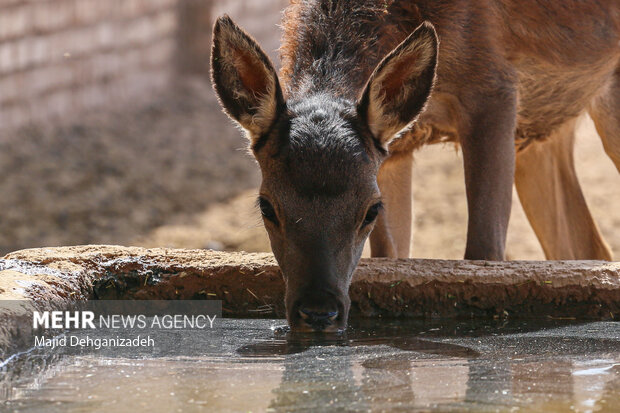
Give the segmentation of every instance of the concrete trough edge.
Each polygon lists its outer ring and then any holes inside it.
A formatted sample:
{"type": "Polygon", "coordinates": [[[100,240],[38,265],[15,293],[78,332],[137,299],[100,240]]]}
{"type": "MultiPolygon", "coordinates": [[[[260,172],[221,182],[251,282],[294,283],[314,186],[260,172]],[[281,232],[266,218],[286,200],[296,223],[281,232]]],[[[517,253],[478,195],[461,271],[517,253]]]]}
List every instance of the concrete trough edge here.
{"type": "MultiPolygon", "coordinates": [[[[204,250],[163,249],[96,245],[83,246],[30,249],[13,252],[0,259],[0,300],[22,300],[23,306],[0,307],[0,360],[10,347],[20,344],[20,324],[31,320],[20,320],[19,315],[29,313],[32,309],[47,310],[66,307],[72,303],[92,299],[222,299],[224,315],[242,317],[283,317],[284,281],[272,254],[229,253],[204,250]]],[[[511,261],[501,262],[411,259],[362,259],[351,284],[352,316],[441,317],[537,317],[620,320],[620,263],[597,261],[511,261]]]]}

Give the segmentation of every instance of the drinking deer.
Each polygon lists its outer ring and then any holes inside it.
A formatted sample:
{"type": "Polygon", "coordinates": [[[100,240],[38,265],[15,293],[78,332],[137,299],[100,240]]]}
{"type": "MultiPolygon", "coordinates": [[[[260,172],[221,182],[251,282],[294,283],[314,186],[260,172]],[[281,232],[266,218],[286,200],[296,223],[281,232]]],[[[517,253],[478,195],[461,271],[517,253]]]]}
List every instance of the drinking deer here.
{"type": "Polygon", "coordinates": [[[216,21],[213,34],[212,81],[225,112],[245,130],[262,173],[259,203],[274,253],[285,278],[287,319],[293,330],[325,331],[345,328],[350,305],[348,293],[351,277],[368,236],[373,257],[409,257],[411,230],[411,182],[412,152],[423,145],[447,141],[459,143],[463,154],[468,211],[466,259],[503,260],[513,183],[548,259],[611,259],[611,254],[589,212],[576,177],[572,154],[576,118],[589,111],[609,155],[620,171],[620,3],[616,0],[585,1],[581,0],[292,0],[284,16],[280,77],[256,42],[225,15],[216,21]]]}

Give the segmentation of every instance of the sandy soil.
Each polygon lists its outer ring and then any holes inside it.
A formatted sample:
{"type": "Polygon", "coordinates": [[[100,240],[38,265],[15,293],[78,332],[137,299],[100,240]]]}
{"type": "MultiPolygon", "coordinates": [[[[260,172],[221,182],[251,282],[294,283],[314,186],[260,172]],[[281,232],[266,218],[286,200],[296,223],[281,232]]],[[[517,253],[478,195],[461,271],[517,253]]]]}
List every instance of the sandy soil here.
{"type": "Polygon", "coordinates": [[[258,179],[253,161],[242,153],[247,143],[221,111],[207,81],[195,79],[159,97],[149,105],[86,115],[70,123],[57,126],[46,124],[27,127],[10,135],[6,133],[0,137],[0,254],[26,247],[72,245],[90,243],[106,243],[125,244],[136,237],[162,225],[186,220],[212,203],[228,199],[244,189],[256,186],[258,179]]]}
{"type": "MultiPolygon", "coordinates": [[[[462,257],[465,244],[467,214],[461,153],[452,145],[426,147],[415,156],[414,175],[415,225],[412,257],[457,259],[462,257]]],[[[250,190],[242,193],[228,202],[214,205],[196,217],[188,225],[166,225],[135,241],[135,245],[196,248],[211,248],[228,250],[269,251],[268,241],[255,206],[256,190],[250,190]]],[[[606,155],[589,118],[584,118],[580,125],[575,153],[578,175],[593,214],[610,246],[617,256],[620,252],[620,218],[620,176],[612,163],[606,155]]],[[[512,214],[508,238],[507,255],[509,259],[545,259],[540,246],[524,215],[515,192],[512,214]]]]}

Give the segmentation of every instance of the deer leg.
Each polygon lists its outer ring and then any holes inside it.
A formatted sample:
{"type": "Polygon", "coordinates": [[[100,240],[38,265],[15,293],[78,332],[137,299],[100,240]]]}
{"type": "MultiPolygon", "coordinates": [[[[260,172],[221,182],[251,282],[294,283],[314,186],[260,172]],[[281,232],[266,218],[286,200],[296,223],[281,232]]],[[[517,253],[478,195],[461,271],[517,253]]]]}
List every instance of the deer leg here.
{"type": "Polygon", "coordinates": [[[547,259],[596,259],[611,260],[611,253],[590,213],[577,178],[573,159],[575,120],[570,120],[545,141],[532,144],[517,154],[516,163],[515,183],[519,198],[530,223],[542,247],[547,259]]]}
{"type": "Polygon", "coordinates": [[[377,179],[385,207],[381,212],[370,236],[371,256],[376,257],[408,258],[410,252],[412,217],[412,168],[413,156],[411,152],[398,153],[387,159],[380,168],[377,179]]]}
{"type": "Polygon", "coordinates": [[[612,160],[620,173],[620,66],[616,72],[608,89],[599,97],[592,104],[589,112],[595,124],[598,133],[602,140],[606,152],[612,160]]]}
{"type": "Polygon", "coordinates": [[[466,133],[461,133],[461,144],[463,153],[468,212],[468,226],[465,259],[504,260],[506,236],[511,209],[512,187],[514,178],[515,148],[514,142],[516,109],[516,98],[511,96],[507,98],[498,97],[487,100],[488,104],[480,111],[479,115],[471,118],[470,126],[466,133]]]}

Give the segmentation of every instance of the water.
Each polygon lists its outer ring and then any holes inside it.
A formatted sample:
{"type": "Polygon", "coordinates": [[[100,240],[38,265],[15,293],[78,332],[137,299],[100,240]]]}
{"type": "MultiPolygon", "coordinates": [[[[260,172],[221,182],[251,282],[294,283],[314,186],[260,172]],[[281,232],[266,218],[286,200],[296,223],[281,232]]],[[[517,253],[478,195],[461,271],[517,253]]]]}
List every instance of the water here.
{"type": "Polygon", "coordinates": [[[228,319],[220,322],[217,334],[192,333],[185,331],[158,332],[157,340],[167,345],[146,355],[114,351],[67,352],[34,350],[10,361],[0,370],[0,410],[31,412],[178,411],[369,411],[410,410],[467,411],[597,411],[620,412],[620,323],[606,322],[579,323],[563,321],[502,323],[458,322],[447,323],[371,321],[355,324],[345,335],[294,335],[274,330],[283,320],[241,320],[228,319]]]}

